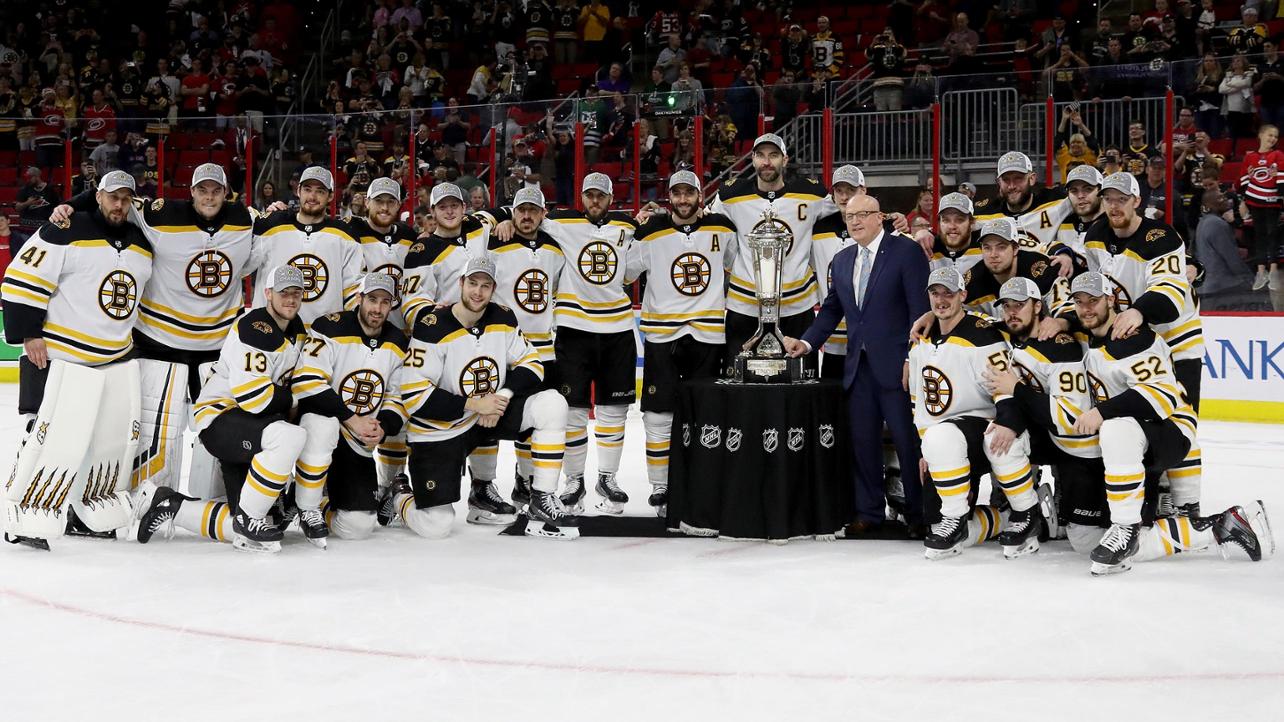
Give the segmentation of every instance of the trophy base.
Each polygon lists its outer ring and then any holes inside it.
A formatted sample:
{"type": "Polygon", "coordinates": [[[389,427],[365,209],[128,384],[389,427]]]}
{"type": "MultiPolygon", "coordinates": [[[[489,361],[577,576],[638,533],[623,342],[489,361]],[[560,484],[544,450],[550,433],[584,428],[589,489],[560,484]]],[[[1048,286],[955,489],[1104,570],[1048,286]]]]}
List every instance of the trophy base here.
{"type": "Polygon", "coordinates": [[[740,383],[799,383],[803,378],[803,359],[784,357],[778,358],[742,355],[735,357],[733,381],[740,383]]]}

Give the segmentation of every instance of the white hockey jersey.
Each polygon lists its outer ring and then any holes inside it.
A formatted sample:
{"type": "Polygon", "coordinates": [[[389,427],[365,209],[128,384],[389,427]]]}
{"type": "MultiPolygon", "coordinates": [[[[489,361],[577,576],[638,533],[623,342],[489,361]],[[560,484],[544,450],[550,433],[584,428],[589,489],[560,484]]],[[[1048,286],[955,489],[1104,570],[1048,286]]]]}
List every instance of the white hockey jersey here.
{"type": "Polygon", "coordinates": [[[610,211],[598,225],[590,221],[582,211],[551,211],[542,226],[555,240],[567,259],[556,291],[556,325],[594,333],[617,333],[634,331],[634,322],[631,299],[625,289],[624,270],[628,250],[634,239],[638,225],[624,213],[610,211]]]}
{"type": "Polygon", "coordinates": [[[391,276],[396,282],[399,290],[393,308],[399,312],[390,314],[388,321],[399,327],[404,327],[404,317],[399,310],[401,303],[400,297],[406,258],[418,235],[414,229],[401,222],[396,222],[385,232],[376,231],[365,218],[354,218],[349,224],[353,236],[360,245],[363,264],[363,273],[381,273],[391,276]]]}
{"type": "Polygon", "coordinates": [[[5,271],[0,293],[4,303],[5,337],[10,344],[20,345],[28,338],[44,337],[49,357],[92,367],[123,359],[133,348],[132,331],[138,316],[139,298],[153,271],[153,250],[141,231],[130,223],[112,228],[97,210],[73,214],[64,228],[48,223],[30,237],[5,271]]]}
{"type": "Polygon", "coordinates": [[[488,249],[496,263],[497,277],[494,300],[512,310],[516,315],[520,329],[527,340],[537,351],[542,362],[554,361],[554,301],[566,263],[562,250],[549,234],[538,230],[535,239],[525,239],[515,235],[509,242],[503,242],[491,236],[488,249]]]}
{"type": "Polygon", "coordinates": [[[1196,444],[1197,424],[1196,414],[1185,398],[1185,393],[1173,372],[1170,350],[1162,337],[1143,325],[1135,335],[1119,340],[1089,336],[1084,362],[1095,404],[1105,419],[1127,416],[1142,419],[1162,420],[1171,419],[1192,442],[1196,444]]]}
{"type": "Polygon", "coordinates": [[[951,250],[940,235],[936,235],[929,264],[930,272],[940,268],[953,267],[961,274],[965,274],[982,260],[983,255],[978,242],[978,234],[973,232],[971,242],[961,250],[951,250]]]}
{"type": "Polygon", "coordinates": [[[1101,454],[1097,435],[1078,435],[1073,427],[1081,414],[1092,407],[1092,399],[1084,362],[1085,337],[1062,333],[1046,341],[1031,338],[1024,342],[1013,342],[1011,352],[1013,364],[1022,382],[1015,390],[1013,396],[1028,418],[1035,422],[1057,447],[1069,454],[1083,458],[1099,458],[1101,454]]]}
{"type": "MultiPolygon", "coordinates": [[[[1051,264],[1047,256],[1037,252],[1022,250],[1017,251],[1014,276],[1034,280],[1042,295],[1041,299],[1046,313],[1056,315],[1069,306],[1069,282],[1060,276],[1057,268],[1051,264]]],[[[973,265],[965,274],[967,298],[965,302],[968,308],[996,319],[1003,318],[998,298],[1002,283],[982,261],[973,265]]]]}
{"type": "Polygon", "coordinates": [[[292,407],[291,379],[307,335],[303,321],[297,317],[289,322],[283,332],[266,308],[257,308],[241,316],[225,339],[213,374],[205,384],[193,408],[196,431],[203,431],[221,414],[236,407],[257,416],[284,413],[292,407]]]}
{"type": "MultiPolygon", "coordinates": [[[[266,271],[284,264],[294,266],[302,272],[305,282],[303,303],[299,315],[307,325],[318,317],[342,311],[355,305],[363,268],[362,253],[347,224],[328,218],[317,224],[301,224],[294,211],[285,210],[257,219],[253,231],[267,243],[267,253],[261,268],[266,271]]],[[[260,273],[257,278],[252,306],[261,308],[266,302],[263,293],[268,273],[260,273]]]]}
{"type": "Polygon", "coordinates": [[[647,342],[662,343],[688,336],[705,343],[720,344],[725,343],[725,323],[727,271],[735,261],[738,248],[735,224],[725,216],[707,212],[694,223],[676,226],[670,214],[656,215],[640,228],[628,254],[626,265],[626,282],[631,282],[646,273],[647,279],[641,313],[641,330],[647,342]]]}
{"type": "MultiPolygon", "coordinates": [[[[407,357],[408,340],[401,330],[386,322],[379,336],[366,336],[355,310],[318,318],[311,327],[292,378],[292,392],[301,409],[344,420],[352,415],[377,415],[387,435],[392,435],[405,424],[406,415],[401,396],[402,367],[407,357]]],[[[369,458],[373,450],[362,445],[344,426],[340,432],[352,450],[369,458]]]]}
{"type": "Polygon", "coordinates": [[[909,354],[909,378],[914,422],[921,436],[931,426],[946,420],[961,417],[996,419],[996,404],[1012,397],[990,394],[985,387],[983,373],[987,367],[1003,370],[1009,368],[1011,357],[1006,335],[997,324],[978,314],[968,312],[949,334],[941,334],[939,321],[934,320],[927,336],[912,345],[909,354]]]}
{"type": "Polygon", "coordinates": [[[402,311],[408,328],[413,328],[417,316],[439,304],[449,304],[458,301],[460,296],[459,279],[471,256],[484,252],[488,243],[492,226],[470,215],[463,222],[460,236],[453,238],[443,238],[434,234],[418,240],[411,246],[405,260],[405,273],[402,284],[402,311]]]}
{"type": "MultiPolygon", "coordinates": [[[[851,238],[841,212],[824,217],[816,223],[813,234],[812,251],[812,265],[816,274],[819,299],[823,302],[832,284],[831,264],[838,252],[855,243],[851,238]]],[[[824,354],[845,355],[847,338],[845,318],[840,320],[835,330],[823,346],[824,354]]]]}
{"type": "Polygon", "coordinates": [[[1049,247],[1056,239],[1064,220],[1073,214],[1073,207],[1063,187],[1050,188],[1043,186],[1037,186],[1032,189],[1033,198],[1030,208],[1022,213],[1014,213],[1008,210],[1005,201],[998,196],[983,199],[975,204],[975,223],[1006,217],[1014,218],[1021,233],[1018,237],[1018,242],[1023,249],[1046,253],[1049,247]]]}

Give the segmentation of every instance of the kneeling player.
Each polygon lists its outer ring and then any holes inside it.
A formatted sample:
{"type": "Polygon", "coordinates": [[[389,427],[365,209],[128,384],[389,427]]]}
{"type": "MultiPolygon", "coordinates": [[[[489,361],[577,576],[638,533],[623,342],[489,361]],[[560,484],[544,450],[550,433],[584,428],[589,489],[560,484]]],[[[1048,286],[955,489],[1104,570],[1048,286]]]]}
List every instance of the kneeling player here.
{"type": "Polygon", "coordinates": [[[565,399],[555,390],[537,391],[543,380],[543,367],[535,350],[520,332],[514,312],[491,301],[495,288],[496,264],[487,256],[471,257],[460,280],[460,301],[421,315],[414,327],[402,384],[403,402],[409,415],[410,485],[395,489],[394,503],[403,522],[422,537],[443,538],[449,534],[454,515],[452,504],[460,499],[460,486],[464,461],[475,448],[502,439],[529,440],[534,467],[526,533],[534,536],[577,538],[577,519],[569,515],[556,493],[564,453],[568,410],[565,399]]]}
{"type": "MultiPolygon", "coordinates": [[[[159,487],[137,535],[142,544],[170,524],[222,542],[231,537],[236,548],[255,552],[279,552],[283,532],[266,517],[294,470],[307,438],[307,431],[285,419],[292,406],[291,379],[307,335],[299,316],[305,282],[301,270],[284,264],[273,269],[263,281],[266,305],[241,316],[224,342],[213,374],[204,386],[195,407],[195,426],[206,449],[221,462],[228,502],[209,501],[201,504],[168,488],[159,487]]],[[[319,529],[309,529],[308,524],[324,523],[317,517],[299,517],[309,538],[322,535],[319,529]]]]}
{"type": "Polygon", "coordinates": [[[939,520],[933,523],[924,543],[927,559],[937,559],[961,553],[962,548],[997,536],[999,514],[988,506],[970,510],[975,498],[973,481],[988,468],[1012,507],[1000,537],[1005,556],[1012,558],[1037,551],[1042,518],[1039,512],[1032,471],[1027,456],[1028,438],[1015,418],[1011,397],[990,395],[981,382],[985,368],[1006,369],[1011,361],[1005,334],[984,317],[964,310],[965,294],[963,276],[954,268],[939,268],[930,274],[927,288],[934,320],[925,339],[915,343],[909,353],[911,396],[914,403],[914,420],[922,438],[923,466],[931,478],[936,494],[928,494],[928,500],[939,498],[939,520]]]}

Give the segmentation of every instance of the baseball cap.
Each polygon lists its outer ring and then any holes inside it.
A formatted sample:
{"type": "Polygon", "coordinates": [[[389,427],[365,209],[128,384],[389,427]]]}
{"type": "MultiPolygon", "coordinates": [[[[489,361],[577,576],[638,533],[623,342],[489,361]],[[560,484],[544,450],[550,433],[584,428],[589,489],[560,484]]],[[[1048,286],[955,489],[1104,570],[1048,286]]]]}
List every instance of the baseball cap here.
{"type": "Polygon", "coordinates": [[[1029,158],[1023,153],[1016,151],[1010,151],[999,158],[997,166],[997,175],[1001,176],[1009,172],[1014,172],[1029,173],[1033,172],[1033,166],[1029,158]]]}
{"type": "Polygon", "coordinates": [[[360,287],[360,294],[366,294],[378,290],[384,291],[394,298],[397,296],[396,288],[397,284],[391,275],[373,272],[365,274],[360,287]]]}
{"type": "Polygon", "coordinates": [[[116,170],[108,173],[101,177],[98,184],[98,191],[110,192],[124,188],[128,188],[132,192],[136,191],[136,182],[131,174],[121,170],[116,170]]]}
{"type": "Polygon", "coordinates": [[[1165,165],[1165,161],[1163,157],[1157,155],[1149,158],[1147,162],[1148,165],[1153,166],[1163,167],[1165,165]]]}
{"type": "Polygon", "coordinates": [[[958,188],[960,192],[966,191],[974,194],[978,191],[976,185],[970,182],[965,181],[959,184],[958,188]]]}
{"type": "Polygon", "coordinates": [[[191,185],[194,186],[205,181],[213,181],[224,188],[228,188],[228,181],[223,167],[214,163],[204,163],[196,167],[191,180],[191,185]]]}
{"type": "Polygon", "coordinates": [[[1112,189],[1130,196],[1139,196],[1140,190],[1136,179],[1132,174],[1125,172],[1117,172],[1106,176],[1102,184],[1102,191],[1112,189]]]}
{"type": "Polygon", "coordinates": [[[943,267],[933,270],[929,276],[927,286],[928,289],[935,285],[941,285],[953,292],[957,292],[963,289],[965,284],[962,274],[955,267],[943,267]]]}
{"type": "Polygon", "coordinates": [[[534,205],[542,209],[546,207],[544,195],[539,188],[529,187],[525,187],[517,191],[513,199],[513,209],[525,204],[534,205]]]}
{"type": "Polygon", "coordinates": [[[862,171],[857,167],[853,165],[843,165],[835,170],[832,176],[831,185],[836,185],[840,183],[846,183],[856,187],[861,187],[866,186],[866,181],[862,171]]]}
{"type": "Polygon", "coordinates": [[[1014,222],[1008,218],[999,218],[986,221],[982,224],[978,238],[978,240],[982,240],[987,236],[993,235],[998,236],[1009,242],[1015,243],[1017,235],[1014,222]]]}
{"type": "Polygon", "coordinates": [[[683,170],[672,174],[669,179],[668,188],[671,189],[678,185],[688,185],[696,189],[697,191],[701,189],[701,184],[699,178],[693,171],[683,170]]]}
{"type": "Polygon", "coordinates": [[[1102,175],[1094,166],[1085,164],[1074,168],[1069,172],[1066,183],[1067,187],[1071,182],[1080,181],[1095,186],[1101,186],[1103,181],[1102,175]]]}
{"type": "Polygon", "coordinates": [[[778,135],[774,133],[765,133],[757,138],[754,142],[752,147],[755,149],[760,145],[765,144],[772,144],[776,145],[782,154],[787,155],[786,145],[783,139],[778,135]]]}
{"type": "Polygon", "coordinates": [[[319,166],[312,166],[304,170],[300,178],[300,186],[309,181],[318,181],[327,191],[333,191],[334,182],[332,174],[326,169],[319,166]]]}
{"type": "Polygon", "coordinates": [[[430,195],[430,206],[435,206],[442,201],[448,198],[454,198],[463,203],[464,199],[461,189],[453,183],[445,182],[433,186],[430,195]]]}
{"type": "Polygon", "coordinates": [[[598,172],[594,172],[585,176],[582,185],[582,192],[587,192],[590,190],[596,190],[608,196],[613,196],[613,185],[611,179],[603,173],[598,172]]]}
{"type": "Polygon", "coordinates": [[[468,277],[477,273],[484,273],[490,276],[492,280],[495,280],[497,274],[496,265],[489,253],[472,257],[466,265],[463,273],[463,277],[468,277]]]}
{"type": "Polygon", "coordinates": [[[272,269],[269,275],[271,289],[275,292],[280,292],[292,287],[304,288],[304,280],[302,272],[296,267],[289,265],[280,265],[272,269]]]}
{"type": "Polygon", "coordinates": [[[1071,283],[1070,296],[1080,293],[1085,293],[1093,297],[1101,297],[1109,295],[1113,292],[1113,284],[1102,274],[1095,272],[1088,272],[1075,277],[1071,283]]]}
{"type": "Polygon", "coordinates": [[[401,188],[399,183],[392,179],[387,177],[381,177],[373,180],[367,190],[367,199],[373,199],[382,195],[388,195],[397,200],[401,200],[401,188]]]}
{"type": "Polygon", "coordinates": [[[952,192],[941,198],[938,209],[938,215],[947,210],[952,209],[969,216],[974,216],[974,208],[973,201],[967,195],[957,192],[952,192]]]}
{"type": "Polygon", "coordinates": [[[1011,300],[1022,302],[1032,299],[1040,300],[1042,296],[1037,285],[1033,280],[1023,277],[1015,277],[1010,279],[1002,285],[998,297],[999,301],[1011,300]]]}

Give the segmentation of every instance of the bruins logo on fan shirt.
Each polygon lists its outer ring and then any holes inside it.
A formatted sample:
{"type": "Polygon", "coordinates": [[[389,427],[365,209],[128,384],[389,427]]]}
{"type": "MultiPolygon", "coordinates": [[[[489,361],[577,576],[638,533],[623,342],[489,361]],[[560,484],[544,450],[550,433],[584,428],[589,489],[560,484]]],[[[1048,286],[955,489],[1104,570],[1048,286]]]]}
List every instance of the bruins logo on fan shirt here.
{"type": "Polygon", "coordinates": [[[219,296],[230,287],[232,275],[232,263],[226,255],[216,250],[206,250],[192,259],[186,271],[186,281],[190,290],[197,295],[207,298],[219,296]]]}
{"type": "Polygon", "coordinates": [[[599,241],[595,241],[586,245],[580,253],[578,259],[578,264],[581,274],[587,281],[599,285],[609,284],[615,277],[618,261],[617,255],[612,245],[599,241]]]}
{"type": "Polygon", "coordinates": [[[922,397],[926,410],[933,416],[940,416],[948,410],[953,400],[953,394],[952,383],[942,371],[933,366],[924,366],[921,373],[923,381],[922,392],[922,397]]]}
{"type": "Polygon", "coordinates": [[[358,415],[364,415],[373,412],[381,405],[384,395],[385,384],[381,375],[370,369],[360,369],[349,374],[343,378],[339,385],[339,392],[344,404],[358,415]]]}
{"type": "Polygon", "coordinates": [[[105,277],[100,285],[99,294],[99,306],[110,317],[117,320],[127,319],[133,313],[137,300],[137,284],[132,275],[123,270],[116,270],[105,277]]]}
{"type": "Polygon", "coordinates": [[[518,305],[528,313],[537,314],[543,313],[548,307],[550,292],[548,275],[539,269],[530,269],[520,275],[514,286],[514,297],[518,305]]]}
{"type": "Polygon", "coordinates": [[[328,286],[328,269],[323,260],[313,254],[297,254],[289,260],[288,264],[300,270],[304,283],[303,288],[304,292],[303,297],[304,302],[314,301],[325,293],[328,286]]]}
{"type": "Polygon", "coordinates": [[[459,381],[461,390],[466,397],[481,396],[499,391],[499,368],[495,360],[489,357],[484,356],[471,360],[461,372],[459,381]]]}
{"type": "Polygon", "coordinates": [[[680,255],[673,263],[671,269],[671,280],[675,289],[681,294],[692,297],[701,295],[709,286],[711,274],[711,265],[707,258],[699,253],[692,252],[680,255]]]}

